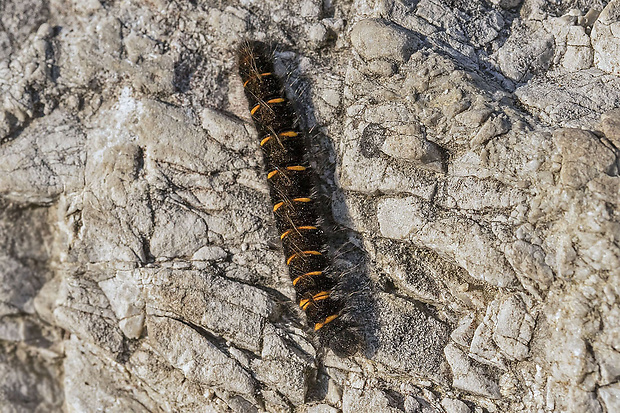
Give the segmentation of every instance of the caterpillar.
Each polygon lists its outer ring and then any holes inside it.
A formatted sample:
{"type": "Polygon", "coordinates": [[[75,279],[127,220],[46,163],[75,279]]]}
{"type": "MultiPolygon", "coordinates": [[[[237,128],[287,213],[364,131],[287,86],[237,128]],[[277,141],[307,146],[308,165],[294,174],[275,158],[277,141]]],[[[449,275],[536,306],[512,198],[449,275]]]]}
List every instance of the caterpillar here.
{"type": "Polygon", "coordinates": [[[300,308],[305,312],[308,324],[322,346],[329,347],[339,356],[351,355],[357,351],[360,339],[359,332],[352,323],[347,308],[346,294],[339,289],[339,278],[331,269],[326,243],[325,234],[320,225],[321,219],[313,184],[315,177],[308,161],[304,134],[299,125],[299,119],[293,103],[285,95],[282,80],[275,74],[270,49],[265,43],[257,41],[245,41],[238,50],[238,66],[251,116],[258,133],[260,147],[262,151],[276,226],[279,233],[289,274],[296,293],[296,299],[300,308]]]}

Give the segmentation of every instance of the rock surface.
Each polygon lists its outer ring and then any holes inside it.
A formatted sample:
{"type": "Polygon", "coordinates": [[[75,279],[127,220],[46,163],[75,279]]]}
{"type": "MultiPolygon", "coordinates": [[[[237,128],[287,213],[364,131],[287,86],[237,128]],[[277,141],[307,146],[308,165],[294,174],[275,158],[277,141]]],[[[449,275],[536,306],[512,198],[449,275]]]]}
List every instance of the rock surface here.
{"type": "Polygon", "coordinates": [[[620,410],[620,176],[620,0],[544,1],[379,0],[275,2],[240,1],[200,2],[149,0],[8,0],[0,3],[0,412],[262,412],[610,412],[620,410]],[[335,265],[349,282],[367,343],[355,357],[341,358],[315,345],[297,308],[273,226],[261,156],[235,66],[235,48],[244,37],[276,43],[276,69],[286,80],[288,94],[299,104],[302,125],[311,133],[310,157],[320,176],[317,192],[328,205],[335,265]]]}

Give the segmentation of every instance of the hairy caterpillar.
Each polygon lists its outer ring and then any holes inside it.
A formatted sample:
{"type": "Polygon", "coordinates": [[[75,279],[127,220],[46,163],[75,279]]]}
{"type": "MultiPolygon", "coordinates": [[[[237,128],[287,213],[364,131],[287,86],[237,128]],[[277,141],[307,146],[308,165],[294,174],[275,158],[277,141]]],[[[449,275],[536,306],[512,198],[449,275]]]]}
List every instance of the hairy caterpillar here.
{"type": "Polygon", "coordinates": [[[331,271],[324,233],[320,227],[320,215],[313,194],[314,175],[306,158],[307,149],[293,103],[286,98],[281,80],[276,76],[269,49],[263,42],[247,41],[242,44],[239,50],[239,71],[252,118],[257,129],[264,158],[275,220],[280,236],[290,277],[296,292],[297,302],[306,315],[308,324],[315,333],[321,345],[329,347],[338,355],[350,355],[358,351],[359,335],[347,310],[346,295],[339,290],[339,277],[331,271]]]}

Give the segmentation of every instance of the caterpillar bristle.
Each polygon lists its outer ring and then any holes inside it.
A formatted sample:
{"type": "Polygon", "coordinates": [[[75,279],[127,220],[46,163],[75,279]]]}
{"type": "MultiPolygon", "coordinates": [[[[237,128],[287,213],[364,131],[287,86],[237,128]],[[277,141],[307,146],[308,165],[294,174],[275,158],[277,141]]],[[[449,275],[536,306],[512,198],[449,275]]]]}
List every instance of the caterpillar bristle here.
{"type": "Polygon", "coordinates": [[[295,289],[298,306],[305,312],[308,324],[322,346],[331,348],[339,356],[350,356],[358,350],[362,331],[355,326],[348,311],[346,294],[339,291],[340,279],[332,270],[325,235],[321,228],[322,220],[317,203],[319,198],[314,188],[314,172],[308,163],[305,136],[299,125],[299,118],[293,104],[285,95],[282,81],[275,73],[271,48],[261,41],[244,41],[239,49],[239,70],[248,102],[251,116],[258,132],[260,146],[263,153],[275,220],[279,233],[290,278],[295,289]]]}

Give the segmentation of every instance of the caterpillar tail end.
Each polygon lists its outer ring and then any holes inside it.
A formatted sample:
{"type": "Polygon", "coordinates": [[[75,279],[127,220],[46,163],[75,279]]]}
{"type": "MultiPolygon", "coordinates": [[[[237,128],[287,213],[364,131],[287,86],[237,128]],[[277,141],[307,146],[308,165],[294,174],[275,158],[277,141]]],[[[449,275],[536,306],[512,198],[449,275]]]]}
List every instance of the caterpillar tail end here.
{"type": "Polygon", "coordinates": [[[363,350],[364,335],[360,328],[349,323],[341,319],[336,319],[316,332],[320,344],[324,347],[329,348],[339,357],[350,357],[363,350]]]}

